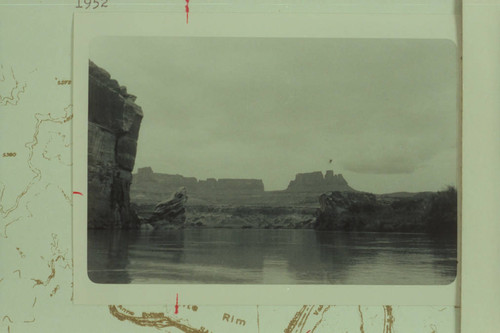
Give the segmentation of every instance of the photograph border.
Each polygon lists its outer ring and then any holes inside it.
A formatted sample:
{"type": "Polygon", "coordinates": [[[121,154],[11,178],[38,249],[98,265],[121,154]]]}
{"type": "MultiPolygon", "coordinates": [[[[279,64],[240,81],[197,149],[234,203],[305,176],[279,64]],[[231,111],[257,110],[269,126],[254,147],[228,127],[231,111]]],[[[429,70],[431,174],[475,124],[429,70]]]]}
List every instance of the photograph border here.
{"type": "MultiPolygon", "coordinates": [[[[87,276],[87,197],[88,75],[89,46],[92,39],[102,36],[241,37],[366,38],[445,39],[453,41],[460,50],[457,16],[449,14],[430,15],[416,14],[379,14],[375,15],[345,14],[198,14],[186,25],[184,13],[151,13],[75,13],[74,29],[73,96],[74,117],[73,122],[73,190],[81,192],[83,196],[74,196],[73,209],[74,298],[75,304],[118,304],[155,305],[171,303],[178,294],[184,304],[231,305],[285,305],[300,304],[375,305],[385,304],[398,305],[460,305],[461,245],[461,113],[459,117],[457,144],[458,150],[457,188],[459,195],[458,234],[458,258],[457,277],[453,283],[444,286],[356,285],[221,285],[177,284],[173,285],[113,284],[95,284],[87,276]]],[[[461,91],[458,82],[457,91],[461,91]]]]}

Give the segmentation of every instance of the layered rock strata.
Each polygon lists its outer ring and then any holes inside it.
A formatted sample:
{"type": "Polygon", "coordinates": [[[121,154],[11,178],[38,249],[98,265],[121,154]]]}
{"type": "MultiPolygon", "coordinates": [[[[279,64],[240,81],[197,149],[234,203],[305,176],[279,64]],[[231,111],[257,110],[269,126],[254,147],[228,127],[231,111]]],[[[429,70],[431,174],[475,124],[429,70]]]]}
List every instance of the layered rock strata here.
{"type": "Polygon", "coordinates": [[[154,173],[151,167],[139,168],[137,174],[134,174],[134,178],[133,191],[138,194],[143,193],[156,193],[161,194],[170,193],[180,187],[186,187],[187,191],[198,196],[209,196],[220,194],[242,193],[247,194],[264,193],[264,185],[261,179],[235,179],[223,178],[221,179],[209,178],[205,180],[199,180],[194,177],[186,177],[176,174],[177,175],[158,173],[154,173]]]}
{"type": "Polygon", "coordinates": [[[90,62],[89,67],[88,152],[88,228],[110,229],[115,228],[136,228],[139,224],[138,218],[130,205],[130,188],[135,160],[139,131],[143,113],[141,107],[135,104],[136,97],[127,93],[126,87],[120,85],[116,80],[111,79],[110,73],[90,62]]]}

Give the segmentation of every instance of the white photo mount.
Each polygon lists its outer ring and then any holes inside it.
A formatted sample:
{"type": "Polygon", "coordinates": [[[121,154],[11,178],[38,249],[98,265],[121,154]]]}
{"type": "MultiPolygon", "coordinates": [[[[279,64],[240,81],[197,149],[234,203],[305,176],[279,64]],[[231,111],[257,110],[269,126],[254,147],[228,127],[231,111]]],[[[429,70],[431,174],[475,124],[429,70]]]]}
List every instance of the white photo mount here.
{"type": "MultiPolygon", "coordinates": [[[[212,305],[281,305],[304,304],[367,305],[389,304],[394,305],[460,305],[460,219],[459,217],[458,270],[457,279],[449,285],[435,286],[315,285],[202,285],[180,284],[171,285],[107,284],[95,284],[87,276],[87,212],[86,195],[87,191],[88,77],[89,46],[93,39],[102,36],[225,37],[330,38],[419,39],[446,39],[458,44],[456,17],[452,15],[411,15],[309,14],[198,14],[186,24],[184,13],[98,13],[75,15],[74,36],[73,96],[74,101],[73,136],[73,190],[85,194],[74,198],[73,213],[74,297],[75,304],[115,304],[158,305],[170,303],[179,295],[185,304],[212,305]]],[[[456,182],[460,189],[460,179],[456,182]]]]}

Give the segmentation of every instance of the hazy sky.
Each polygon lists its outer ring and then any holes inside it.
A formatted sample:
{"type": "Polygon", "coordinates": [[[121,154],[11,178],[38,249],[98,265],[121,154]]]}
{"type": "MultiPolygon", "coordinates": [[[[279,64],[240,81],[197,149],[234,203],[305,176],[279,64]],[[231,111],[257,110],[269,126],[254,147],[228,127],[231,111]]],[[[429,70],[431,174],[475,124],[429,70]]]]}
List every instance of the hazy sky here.
{"type": "Polygon", "coordinates": [[[447,40],[330,39],[108,37],[93,40],[90,52],[93,61],[137,97],[136,103],[143,108],[144,116],[141,127],[135,169],[149,165],[157,172],[204,178],[262,178],[267,190],[284,189],[297,173],[333,169],[335,173],[342,173],[352,187],[359,190],[381,193],[400,191],[438,190],[456,184],[458,101],[457,84],[458,68],[455,44],[447,40]]]}

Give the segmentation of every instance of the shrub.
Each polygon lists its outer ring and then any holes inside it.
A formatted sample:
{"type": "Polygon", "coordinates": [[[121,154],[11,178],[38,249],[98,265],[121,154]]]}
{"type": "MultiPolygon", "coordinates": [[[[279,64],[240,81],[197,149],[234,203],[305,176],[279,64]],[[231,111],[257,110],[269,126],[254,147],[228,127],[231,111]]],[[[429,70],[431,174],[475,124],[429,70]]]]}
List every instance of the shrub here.
{"type": "Polygon", "coordinates": [[[425,216],[426,223],[428,232],[438,234],[445,234],[443,233],[453,234],[457,234],[457,190],[450,185],[446,190],[437,192],[431,197],[429,203],[425,216]]]}

